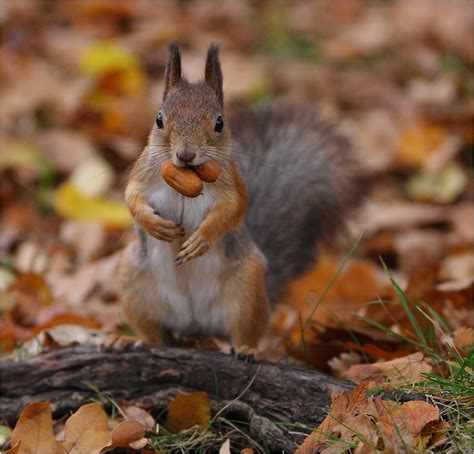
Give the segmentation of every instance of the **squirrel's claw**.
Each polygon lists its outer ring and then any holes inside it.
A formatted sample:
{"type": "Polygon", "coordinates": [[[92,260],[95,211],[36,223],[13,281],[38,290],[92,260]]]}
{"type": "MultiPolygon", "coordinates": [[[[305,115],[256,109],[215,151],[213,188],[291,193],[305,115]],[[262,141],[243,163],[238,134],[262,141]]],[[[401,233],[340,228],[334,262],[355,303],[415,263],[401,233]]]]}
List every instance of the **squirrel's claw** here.
{"type": "Polygon", "coordinates": [[[176,265],[179,266],[187,262],[192,259],[202,255],[209,249],[209,243],[205,236],[201,232],[196,231],[191,235],[189,239],[184,242],[175,260],[176,265]]]}

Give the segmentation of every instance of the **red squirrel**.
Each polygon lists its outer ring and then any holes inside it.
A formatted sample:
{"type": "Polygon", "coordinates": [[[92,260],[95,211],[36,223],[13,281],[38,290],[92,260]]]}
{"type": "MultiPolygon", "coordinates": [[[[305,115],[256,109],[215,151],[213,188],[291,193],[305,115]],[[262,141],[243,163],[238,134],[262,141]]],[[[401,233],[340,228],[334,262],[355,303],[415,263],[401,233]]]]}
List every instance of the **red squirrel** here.
{"type": "Polygon", "coordinates": [[[255,349],[268,324],[270,312],[270,301],[278,298],[288,281],[304,271],[315,261],[318,244],[341,225],[344,209],[355,204],[358,198],[355,181],[356,167],[349,145],[330,124],[324,123],[315,112],[272,106],[255,111],[248,110],[238,113],[232,122],[224,114],[223,82],[218,47],[212,44],[208,50],[203,81],[191,84],[182,75],[179,47],[172,43],[166,68],[163,101],[145,148],[133,167],[125,194],[126,200],[137,227],[138,238],[126,247],[120,266],[120,285],[124,311],[132,327],[138,331],[145,343],[156,346],[168,344],[172,331],[186,336],[203,335],[223,339],[235,347],[255,349]],[[215,183],[203,183],[203,193],[197,198],[186,198],[166,184],[160,174],[161,165],[171,159],[177,167],[196,166],[213,159],[220,164],[223,171],[215,183]],[[233,123],[236,135],[232,138],[229,123],[233,123]]]}

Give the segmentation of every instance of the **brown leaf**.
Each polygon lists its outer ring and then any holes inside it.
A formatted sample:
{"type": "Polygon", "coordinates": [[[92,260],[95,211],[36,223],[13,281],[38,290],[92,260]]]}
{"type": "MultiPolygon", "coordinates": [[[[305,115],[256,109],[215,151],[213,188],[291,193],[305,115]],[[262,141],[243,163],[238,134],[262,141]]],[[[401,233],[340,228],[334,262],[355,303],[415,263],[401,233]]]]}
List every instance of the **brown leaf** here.
{"type": "Polygon", "coordinates": [[[112,432],[112,445],[119,447],[127,447],[129,444],[139,440],[145,436],[145,432],[142,426],[139,422],[128,420],[130,421],[125,421],[115,426],[112,432]]]}
{"type": "Polygon", "coordinates": [[[373,413],[371,409],[373,403],[366,397],[367,383],[359,384],[359,385],[350,391],[333,395],[330,412],[317,429],[308,436],[300,447],[297,449],[296,454],[312,454],[319,451],[323,446],[324,441],[344,422],[347,417],[355,417],[367,410],[368,412],[373,413]]]}
{"type": "Polygon", "coordinates": [[[404,384],[420,382],[424,380],[422,373],[430,372],[432,368],[425,359],[424,361],[422,352],[418,352],[411,355],[384,362],[368,364],[353,365],[344,375],[344,377],[357,383],[369,380],[374,381],[378,384],[389,383],[393,386],[399,386],[404,384]]]}
{"type": "Polygon", "coordinates": [[[21,443],[17,454],[66,454],[66,451],[56,440],[53,433],[51,409],[48,402],[35,402],[27,406],[22,412],[12,433],[11,439],[11,443],[14,447],[17,443],[21,443]]]}
{"type": "Polygon", "coordinates": [[[178,432],[182,430],[188,429],[196,425],[203,427],[207,426],[211,418],[207,392],[195,392],[195,393],[177,396],[169,403],[166,421],[166,427],[172,432],[178,432]]]}
{"type": "Polygon", "coordinates": [[[460,350],[466,352],[472,347],[474,343],[474,328],[470,327],[461,327],[455,331],[452,335],[454,340],[454,345],[460,350]]]}
{"type": "Polygon", "coordinates": [[[429,422],[436,421],[439,419],[440,415],[439,409],[433,405],[423,401],[408,401],[401,405],[402,412],[404,413],[407,423],[415,436],[418,436],[424,428],[429,422]]]}
{"type": "Polygon", "coordinates": [[[100,403],[92,403],[81,406],[66,422],[65,427],[65,439],[63,445],[69,454],[98,454],[106,447],[110,446],[112,439],[112,435],[108,428],[108,419],[100,403]]]}
{"type": "Polygon", "coordinates": [[[384,440],[385,446],[393,449],[402,451],[408,449],[415,450],[423,443],[420,434],[426,425],[433,421],[437,421],[440,415],[438,409],[429,403],[421,401],[410,401],[400,405],[394,402],[388,401],[383,401],[379,398],[376,398],[374,403],[377,410],[377,424],[380,428],[384,440]]]}

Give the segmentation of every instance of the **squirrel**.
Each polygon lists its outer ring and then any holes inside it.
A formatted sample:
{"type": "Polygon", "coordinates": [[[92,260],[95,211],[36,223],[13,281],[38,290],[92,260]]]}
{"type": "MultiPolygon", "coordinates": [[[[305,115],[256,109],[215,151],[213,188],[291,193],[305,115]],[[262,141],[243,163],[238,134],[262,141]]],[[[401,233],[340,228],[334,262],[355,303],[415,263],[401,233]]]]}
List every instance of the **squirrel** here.
{"type": "Polygon", "coordinates": [[[119,286],[125,315],[146,344],[159,347],[170,343],[172,331],[187,336],[202,335],[224,340],[237,349],[256,349],[269,321],[271,302],[276,301],[289,281],[309,268],[316,260],[317,246],[343,225],[343,214],[359,200],[356,179],[357,167],[349,142],[340,135],[334,125],[325,123],[314,110],[305,111],[274,105],[258,110],[239,111],[229,120],[224,113],[223,79],[219,58],[219,47],[213,43],[208,49],[203,82],[190,83],[182,75],[180,49],[174,43],[170,45],[165,72],[163,102],[145,148],[133,167],[125,193],[126,201],[136,225],[137,238],[125,248],[119,270],[119,286]],[[224,170],[215,183],[204,183],[203,193],[197,198],[185,198],[165,183],[160,174],[160,166],[170,158],[177,167],[195,166],[214,158],[224,170]],[[229,124],[233,124],[233,137],[229,124]]]}

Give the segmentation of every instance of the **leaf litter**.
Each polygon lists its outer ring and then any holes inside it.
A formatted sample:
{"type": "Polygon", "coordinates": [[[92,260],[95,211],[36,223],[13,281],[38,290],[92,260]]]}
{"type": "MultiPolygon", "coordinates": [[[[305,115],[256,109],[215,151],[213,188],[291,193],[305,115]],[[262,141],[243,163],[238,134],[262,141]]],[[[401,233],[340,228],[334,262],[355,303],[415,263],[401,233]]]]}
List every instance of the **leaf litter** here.
{"type": "MultiPolygon", "coordinates": [[[[1,146],[0,168],[2,207],[0,222],[0,350],[5,353],[26,349],[31,354],[72,345],[98,345],[111,333],[129,332],[120,309],[115,279],[119,254],[131,237],[130,216],[121,196],[130,167],[144,144],[161,97],[167,43],[173,39],[183,43],[188,76],[201,76],[202,51],[211,39],[223,44],[224,87],[230,109],[234,102],[257,103],[275,99],[317,104],[345,128],[359,150],[371,191],[369,201],[348,226],[355,238],[364,230],[366,236],[326,293],[325,289],[345,259],[350,243],[322,251],[318,263],[290,285],[274,316],[259,356],[268,359],[296,358],[311,366],[374,388],[438,391],[454,407],[453,397],[462,393],[472,371],[474,311],[473,292],[474,206],[472,202],[473,91],[470,70],[474,57],[473,45],[466,38],[474,27],[469,1],[372,3],[355,0],[338,0],[325,4],[318,2],[234,2],[219,12],[210,0],[182,4],[101,1],[61,2],[44,8],[36,1],[5,3],[0,20],[6,37],[0,50],[1,146]],[[308,320],[304,331],[299,320],[308,320]]],[[[420,402],[393,403],[359,396],[361,411],[352,414],[348,404],[341,421],[328,422],[330,446],[317,445],[324,452],[373,452],[372,447],[404,450],[403,441],[415,449],[443,449],[463,440],[445,406],[440,417],[420,402]],[[417,412],[433,419],[420,428],[412,421],[417,412]]],[[[32,430],[50,426],[51,415],[42,403],[25,413],[32,430]]],[[[148,435],[154,432],[154,419],[135,406],[135,416],[148,435]]],[[[184,424],[191,408],[203,408],[202,398],[195,398],[172,424],[184,424]]],[[[58,446],[46,428],[41,439],[53,453],[58,446]]],[[[12,453],[31,448],[13,444],[12,453]]],[[[218,444],[229,449],[225,437],[218,444]]]]}

